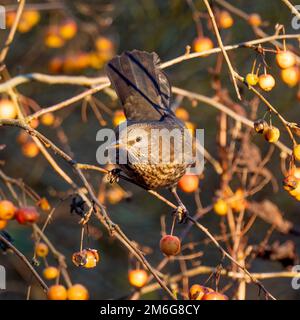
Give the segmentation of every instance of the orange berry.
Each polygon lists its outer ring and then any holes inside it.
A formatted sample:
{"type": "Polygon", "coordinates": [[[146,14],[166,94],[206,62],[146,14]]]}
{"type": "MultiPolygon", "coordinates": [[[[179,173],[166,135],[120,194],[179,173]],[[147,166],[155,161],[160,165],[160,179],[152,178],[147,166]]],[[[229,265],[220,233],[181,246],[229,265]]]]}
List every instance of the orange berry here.
{"type": "Polygon", "coordinates": [[[35,204],[38,206],[44,211],[50,211],[51,207],[47,199],[43,197],[44,198],[42,198],[35,204]]]}
{"type": "Polygon", "coordinates": [[[10,12],[6,12],[6,26],[9,28],[11,28],[15,20],[16,16],[16,12],[14,11],[8,11],[10,12]]]}
{"type": "Polygon", "coordinates": [[[84,249],[83,251],[77,252],[72,255],[72,261],[77,267],[82,266],[86,268],[92,268],[96,267],[96,266],[99,261],[99,255],[96,249],[84,249]]]}
{"type": "Polygon", "coordinates": [[[186,127],[189,131],[191,135],[194,135],[195,129],[195,124],[189,121],[186,121],[185,124],[186,127]]]}
{"type": "Polygon", "coordinates": [[[199,184],[199,180],[198,176],[194,175],[184,174],[186,175],[182,176],[178,183],[178,187],[183,191],[187,193],[191,193],[196,191],[198,188],[199,184]]]}
{"type": "Polygon", "coordinates": [[[32,25],[25,20],[21,18],[21,19],[18,25],[17,30],[21,33],[25,33],[29,32],[32,28],[32,25]]]}
{"type": "Polygon", "coordinates": [[[102,68],[105,62],[105,61],[102,56],[101,56],[99,52],[90,52],[88,55],[88,64],[91,68],[98,69],[102,68]]]}
{"type": "Polygon", "coordinates": [[[141,288],[147,283],[148,279],[148,275],[146,271],[142,269],[137,269],[135,270],[130,270],[128,274],[128,278],[130,285],[135,286],[133,287],[141,288]]]}
{"type": "Polygon", "coordinates": [[[46,126],[52,126],[54,122],[55,118],[54,114],[50,112],[49,113],[43,114],[41,117],[41,123],[46,126]]]}
{"type": "Polygon", "coordinates": [[[178,107],[175,111],[175,113],[176,117],[183,121],[188,121],[189,119],[189,113],[182,107],[178,107]]]}
{"type": "Polygon", "coordinates": [[[203,296],[202,300],[228,300],[228,297],[225,295],[218,292],[209,292],[207,293],[203,296]]]}
{"type": "Polygon", "coordinates": [[[73,284],[67,291],[67,296],[68,300],[88,300],[89,298],[89,293],[88,291],[83,285],[79,284],[73,284]]]}
{"type": "Polygon", "coordinates": [[[255,26],[253,27],[257,27],[261,25],[262,23],[262,22],[261,18],[259,14],[254,13],[250,15],[249,16],[248,21],[250,25],[255,26]]]}
{"type": "Polygon", "coordinates": [[[290,68],[291,67],[295,65],[296,61],[295,55],[292,52],[288,51],[280,51],[280,52],[276,54],[276,61],[278,66],[282,69],[290,68]]]}
{"type": "Polygon", "coordinates": [[[89,66],[90,60],[89,54],[84,52],[81,52],[76,55],[77,59],[77,66],[79,70],[81,70],[87,68],[89,66]]]}
{"type": "Polygon", "coordinates": [[[163,253],[168,256],[174,256],[180,253],[181,247],[181,243],[180,239],[176,236],[170,235],[166,235],[162,237],[160,241],[160,248],[163,253]]]}
{"type": "Polygon", "coordinates": [[[22,33],[25,33],[29,31],[39,22],[40,18],[40,14],[38,11],[34,10],[28,10],[24,11],[21,17],[20,21],[18,25],[18,31],[22,33]]]}
{"type": "Polygon", "coordinates": [[[71,19],[68,19],[62,23],[59,27],[59,33],[62,38],[68,40],[72,39],[76,34],[77,32],[77,25],[75,21],[71,19]]]}
{"type": "Polygon", "coordinates": [[[222,215],[226,215],[228,211],[228,205],[226,201],[220,198],[214,203],[213,209],[214,208],[215,213],[222,216],[222,215]]]}
{"type": "Polygon", "coordinates": [[[115,187],[108,190],[106,194],[108,200],[111,204],[115,204],[119,202],[123,199],[124,195],[124,191],[120,188],[115,187]]]}
{"type": "Polygon", "coordinates": [[[95,42],[95,46],[97,51],[102,53],[103,52],[113,52],[114,50],[114,43],[108,38],[104,37],[100,36],[102,37],[98,37],[95,42]]]}
{"type": "Polygon", "coordinates": [[[46,267],[43,271],[43,274],[44,278],[48,280],[52,280],[57,278],[59,274],[59,269],[55,267],[51,266],[46,267]]]}
{"type": "Polygon", "coordinates": [[[193,45],[194,51],[198,52],[202,52],[207,51],[213,48],[214,47],[213,43],[211,39],[207,37],[198,37],[194,40],[193,45]]]}
{"type": "Polygon", "coordinates": [[[35,10],[25,10],[22,15],[22,19],[26,20],[31,26],[35,26],[40,20],[40,15],[39,11],[35,10]]]}
{"type": "Polygon", "coordinates": [[[32,119],[29,123],[30,126],[34,129],[36,129],[39,125],[39,120],[37,119],[32,119]]]}
{"type": "Polygon", "coordinates": [[[16,118],[17,114],[17,110],[14,104],[11,100],[7,99],[1,99],[0,102],[0,119],[12,119],[16,118]]]}
{"type": "Polygon", "coordinates": [[[61,37],[59,32],[59,28],[55,26],[53,26],[49,28],[45,36],[44,41],[44,42],[47,47],[54,48],[59,48],[63,46],[65,44],[65,40],[61,37]]]}
{"type": "Polygon", "coordinates": [[[15,214],[15,219],[21,224],[31,223],[35,223],[38,219],[39,218],[39,214],[36,209],[35,207],[24,207],[17,209],[17,210],[15,214]]]}
{"type": "Polygon", "coordinates": [[[48,255],[49,251],[48,246],[44,243],[41,242],[37,244],[35,248],[35,252],[37,256],[42,257],[46,257],[48,255]]]}
{"type": "Polygon", "coordinates": [[[293,150],[293,153],[296,160],[300,161],[300,144],[299,144],[295,146],[293,150]]]}
{"type": "Polygon", "coordinates": [[[49,61],[48,66],[49,71],[53,73],[57,73],[61,72],[63,68],[64,60],[62,57],[54,57],[49,61]]]}
{"type": "Polygon", "coordinates": [[[22,145],[23,144],[27,142],[30,138],[30,135],[25,131],[21,131],[18,135],[16,140],[17,140],[18,143],[22,145]]]}
{"type": "Polygon", "coordinates": [[[0,219],[3,220],[9,220],[13,218],[15,214],[16,210],[16,208],[12,202],[7,200],[1,200],[0,203],[0,219]]]}
{"type": "Polygon", "coordinates": [[[114,126],[117,126],[126,121],[126,117],[123,111],[122,110],[119,110],[115,111],[113,118],[113,122],[114,126]]]}
{"type": "Polygon", "coordinates": [[[206,287],[205,287],[201,285],[195,284],[193,285],[192,285],[189,291],[189,295],[191,300],[202,300],[203,296],[208,292],[206,287]]]}
{"type": "Polygon", "coordinates": [[[52,285],[49,289],[47,295],[48,299],[51,300],[67,300],[67,289],[62,285],[52,285]]]}
{"type": "Polygon", "coordinates": [[[257,75],[253,73],[249,73],[247,74],[245,79],[248,85],[254,86],[258,83],[259,79],[257,75]]]}
{"type": "Polygon", "coordinates": [[[0,220],[0,230],[2,230],[6,228],[7,224],[7,220],[0,220]]]}
{"type": "Polygon", "coordinates": [[[218,24],[220,28],[225,29],[230,28],[234,23],[234,21],[231,15],[228,11],[221,11],[218,17],[218,24]]]}
{"type": "Polygon", "coordinates": [[[247,201],[245,198],[245,193],[243,189],[239,188],[238,188],[235,193],[232,199],[230,199],[229,204],[232,209],[236,212],[239,212],[243,210],[247,207],[247,201]]]}
{"type": "Polygon", "coordinates": [[[29,141],[22,145],[22,151],[23,155],[29,158],[33,158],[37,156],[39,152],[39,149],[36,144],[32,141],[29,141]]]}
{"type": "Polygon", "coordinates": [[[264,136],[267,141],[271,143],[275,143],[279,140],[280,134],[280,132],[278,128],[274,127],[270,127],[264,132],[264,136]]]}
{"type": "Polygon", "coordinates": [[[269,74],[262,74],[264,75],[259,76],[259,82],[258,82],[260,87],[265,91],[271,91],[275,85],[275,80],[273,76],[269,74]]]}
{"type": "Polygon", "coordinates": [[[300,79],[300,72],[298,67],[296,66],[292,66],[294,67],[291,67],[281,70],[281,77],[282,81],[288,85],[288,86],[293,87],[297,85],[300,79]]]}

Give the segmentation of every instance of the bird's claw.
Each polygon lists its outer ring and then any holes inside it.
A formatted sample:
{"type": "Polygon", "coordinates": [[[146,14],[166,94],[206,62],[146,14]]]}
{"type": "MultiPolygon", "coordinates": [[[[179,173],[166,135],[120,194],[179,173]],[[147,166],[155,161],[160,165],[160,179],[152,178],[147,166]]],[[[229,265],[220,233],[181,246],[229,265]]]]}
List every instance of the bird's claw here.
{"type": "Polygon", "coordinates": [[[112,184],[119,181],[120,173],[121,173],[121,169],[115,168],[111,170],[110,170],[107,175],[107,180],[112,184]]]}
{"type": "Polygon", "coordinates": [[[185,224],[187,222],[188,218],[188,213],[187,209],[183,206],[178,206],[173,213],[174,215],[177,219],[178,223],[183,224],[181,223],[185,224]]]}

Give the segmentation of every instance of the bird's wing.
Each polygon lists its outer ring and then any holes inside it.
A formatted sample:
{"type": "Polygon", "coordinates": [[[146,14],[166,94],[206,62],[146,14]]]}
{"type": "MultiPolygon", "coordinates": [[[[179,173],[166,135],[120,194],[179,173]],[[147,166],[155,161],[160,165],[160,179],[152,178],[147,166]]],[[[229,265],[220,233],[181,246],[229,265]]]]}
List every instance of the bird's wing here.
{"type": "Polygon", "coordinates": [[[172,112],[169,107],[170,103],[171,91],[169,82],[165,74],[159,67],[160,60],[156,53],[150,53],[142,51],[134,50],[129,52],[125,52],[119,56],[114,57],[107,65],[106,70],[108,76],[124,108],[126,116],[128,120],[142,121],[149,120],[159,120],[164,116],[172,112]]]}

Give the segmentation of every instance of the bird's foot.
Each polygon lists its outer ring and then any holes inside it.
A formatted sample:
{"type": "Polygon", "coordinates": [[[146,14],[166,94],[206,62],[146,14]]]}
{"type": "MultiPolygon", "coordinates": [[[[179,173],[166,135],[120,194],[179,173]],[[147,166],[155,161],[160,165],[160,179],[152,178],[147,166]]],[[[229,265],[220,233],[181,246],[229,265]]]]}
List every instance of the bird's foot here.
{"type": "Polygon", "coordinates": [[[173,213],[174,215],[177,219],[178,223],[182,224],[183,222],[183,224],[187,223],[188,219],[188,212],[185,206],[181,205],[177,207],[173,213]]]}
{"type": "Polygon", "coordinates": [[[112,184],[119,181],[120,173],[121,173],[121,169],[117,168],[113,168],[115,169],[110,170],[107,175],[107,180],[112,184]]]}

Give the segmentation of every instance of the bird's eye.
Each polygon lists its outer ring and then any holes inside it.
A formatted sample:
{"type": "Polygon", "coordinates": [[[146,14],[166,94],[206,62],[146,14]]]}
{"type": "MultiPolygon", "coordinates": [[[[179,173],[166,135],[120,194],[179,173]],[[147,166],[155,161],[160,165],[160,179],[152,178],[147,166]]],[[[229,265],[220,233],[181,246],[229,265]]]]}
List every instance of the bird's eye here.
{"type": "Polygon", "coordinates": [[[139,142],[143,139],[141,137],[137,137],[136,140],[136,142],[139,142]]]}

